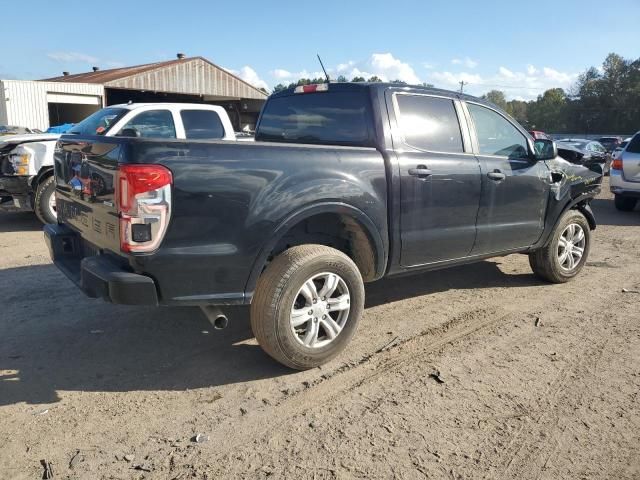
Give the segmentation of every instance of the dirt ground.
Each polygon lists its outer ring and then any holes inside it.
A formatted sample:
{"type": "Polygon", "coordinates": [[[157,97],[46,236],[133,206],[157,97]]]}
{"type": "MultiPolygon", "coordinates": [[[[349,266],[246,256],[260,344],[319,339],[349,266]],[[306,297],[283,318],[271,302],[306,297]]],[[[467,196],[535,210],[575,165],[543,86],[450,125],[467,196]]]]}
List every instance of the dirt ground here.
{"type": "Polygon", "coordinates": [[[588,263],[579,278],[565,285],[547,285],[532,276],[526,256],[516,255],[449,270],[378,282],[367,286],[367,311],[349,350],[327,366],[302,373],[290,372],[265,356],[252,338],[245,308],[231,311],[229,329],[215,332],[198,309],[161,309],[115,306],[87,298],[50,264],[38,222],[30,214],[0,214],[0,479],[40,479],[49,464],[56,479],[172,479],[265,478],[319,479],[378,478],[639,479],[640,471],[640,212],[617,213],[607,192],[592,204],[599,224],[588,263]]]}

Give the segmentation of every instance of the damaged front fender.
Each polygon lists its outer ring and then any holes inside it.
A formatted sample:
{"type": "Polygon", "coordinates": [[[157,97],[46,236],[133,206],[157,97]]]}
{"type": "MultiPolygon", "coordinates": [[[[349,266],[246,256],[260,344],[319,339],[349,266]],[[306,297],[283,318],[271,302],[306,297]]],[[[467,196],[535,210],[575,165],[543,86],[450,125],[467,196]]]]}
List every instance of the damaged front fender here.
{"type": "Polygon", "coordinates": [[[603,177],[602,165],[597,163],[587,165],[571,163],[558,156],[556,159],[546,161],[550,176],[549,180],[550,184],[549,199],[545,221],[544,234],[533,248],[535,249],[546,244],[561,216],[568,210],[572,208],[579,209],[586,218],[592,230],[596,228],[596,219],[590,207],[590,201],[600,193],[603,177]]]}

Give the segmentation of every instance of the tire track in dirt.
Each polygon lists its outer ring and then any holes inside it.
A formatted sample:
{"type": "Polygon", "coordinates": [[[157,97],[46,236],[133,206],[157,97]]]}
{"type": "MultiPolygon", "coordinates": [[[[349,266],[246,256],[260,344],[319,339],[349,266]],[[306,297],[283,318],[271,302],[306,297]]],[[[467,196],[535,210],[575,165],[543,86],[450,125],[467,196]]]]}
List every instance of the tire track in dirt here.
{"type": "Polygon", "coordinates": [[[567,404],[572,405],[580,404],[585,395],[584,383],[601,357],[608,340],[605,340],[594,345],[580,353],[577,360],[566,366],[554,380],[544,393],[542,403],[538,409],[527,414],[525,418],[529,418],[532,422],[525,422],[513,435],[504,454],[504,466],[496,477],[503,478],[538,478],[546,466],[551,456],[562,444],[562,440],[566,427],[559,422],[563,417],[563,410],[568,408],[567,404]]]}
{"type": "MultiPolygon", "coordinates": [[[[500,308],[473,310],[460,315],[440,326],[421,332],[382,352],[370,354],[358,361],[339,368],[323,377],[303,390],[292,393],[268,409],[247,415],[241,429],[238,428],[237,421],[233,421],[212,433],[217,437],[227,439],[224,445],[217,444],[214,453],[216,459],[226,455],[275,429],[280,429],[293,418],[324,404],[330,403],[334,399],[372,382],[385,375],[391,375],[429,356],[450,344],[456,343],[479,332],[499,324],[511,316],[512,312],[503,313],[500,308]],[[251,438],[246,438],[242,433],[238,435],[239,430],[251,438]]],[[[213,461],[212,457],[207,455],[207,461],[213,461]]]]}

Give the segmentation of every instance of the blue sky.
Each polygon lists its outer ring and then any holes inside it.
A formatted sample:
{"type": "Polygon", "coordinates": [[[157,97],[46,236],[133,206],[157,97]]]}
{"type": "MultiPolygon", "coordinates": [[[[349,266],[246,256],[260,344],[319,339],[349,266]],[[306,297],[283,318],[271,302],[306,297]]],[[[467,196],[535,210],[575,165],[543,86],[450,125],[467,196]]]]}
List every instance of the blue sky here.
{"type": "Polygon", "coordinates": [[[103,69],[175,58],[176,52],[204,56],[257,85],[269,87],[305,76],[318,76],[319,67],[315,55],[318,51],[333,75],[378,75],[384,79],[431,83],[444,88],[455,88],[461,79],[469,83],[465,90],[478,95],[494,88],[503,89],[510,98],[533,98],[549,87],[570,87],[577,75],[590,66],[599,66],[608,53],[614,51],[628,58],[640,57],[639,0],[565,0],[419,1],[397,0],[393,2],[344,0],[216,1],[185,0],[170,2],[139,0],[99,2],[89,0],[56,2],[40,0],[3,2],[3,52],[0,58],[0,78],[38,79],[58,75],[65,69],[74,73],[87,71],[95,64],[103,69]]]}

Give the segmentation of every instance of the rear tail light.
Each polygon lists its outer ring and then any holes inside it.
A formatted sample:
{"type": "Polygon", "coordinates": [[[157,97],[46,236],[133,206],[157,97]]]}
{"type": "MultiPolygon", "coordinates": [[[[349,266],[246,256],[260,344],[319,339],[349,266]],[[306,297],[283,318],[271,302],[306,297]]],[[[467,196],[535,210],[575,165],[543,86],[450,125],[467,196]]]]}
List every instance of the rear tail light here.
{"type": "Polygon", "coordinates": [[[120,245],[123,252],[149,252],[157,249],[165,234],[168,226],[171,209],[171,189],[173,180],[171,171],[161,165],[119,165],[118,170],[118,178],[117,199],[120,216],[120,245]]]}
{"type": "Polygon", "coordinates": [[[616,158],[614,158],[611,165],[611,169],[614,170],[622,170],[623,168],[623,166],[622,155],[620,155],[616,158]]]}
{"type": "Polygon", "coordinates": [[[329,84],[325,83],[320,84],[302,85],[295,87],[294,93],[308,93],[321,92],[328,91],[329,84]]]}

